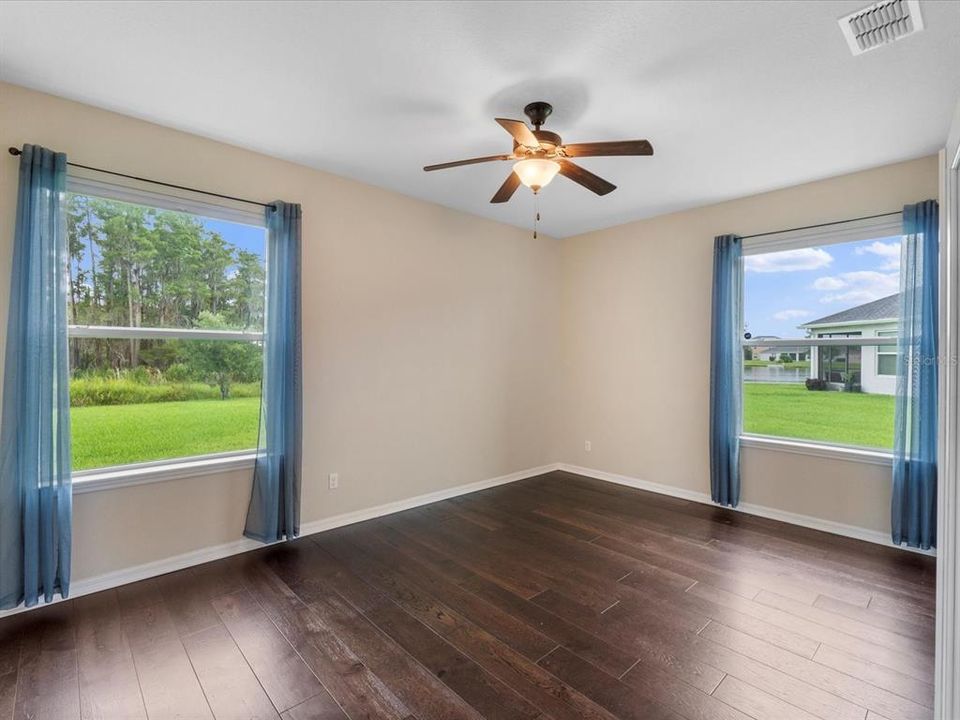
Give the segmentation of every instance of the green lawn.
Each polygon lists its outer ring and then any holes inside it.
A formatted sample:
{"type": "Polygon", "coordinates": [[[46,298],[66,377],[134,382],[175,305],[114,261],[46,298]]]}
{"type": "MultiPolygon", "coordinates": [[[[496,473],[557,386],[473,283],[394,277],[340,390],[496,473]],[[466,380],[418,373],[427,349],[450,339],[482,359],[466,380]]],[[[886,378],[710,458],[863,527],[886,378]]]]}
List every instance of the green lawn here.
{"type": "Polygon", "coordinates": [[[891,449],[893,442],[894,397],[888,395],[826,391],[809,391],[801,384],[744,383],[744,431],[748,433],[824,441],[834,443],[891,449]]]}
{"type": "Polygon", "coordinates": [[[77,470],[171,458],[247,449],[256,447],[260,397],[223,400],[205,400],[82,407],[71,407],[73,469],[77,470]]]}

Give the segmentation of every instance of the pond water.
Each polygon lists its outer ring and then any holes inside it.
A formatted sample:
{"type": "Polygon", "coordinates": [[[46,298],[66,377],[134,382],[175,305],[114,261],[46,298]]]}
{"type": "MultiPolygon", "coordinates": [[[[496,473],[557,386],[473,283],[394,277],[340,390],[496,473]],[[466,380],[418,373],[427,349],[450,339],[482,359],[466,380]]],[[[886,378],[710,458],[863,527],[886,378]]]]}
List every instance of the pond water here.
{"type": "Polygon", "coordinates": [[[785,368],[779,365],[769,365],[765,366],[743,367],[743,381],[748,382],[781,383],[797,383],[802,384],[809,376],[809,369],[805,368],[785,368]]]}

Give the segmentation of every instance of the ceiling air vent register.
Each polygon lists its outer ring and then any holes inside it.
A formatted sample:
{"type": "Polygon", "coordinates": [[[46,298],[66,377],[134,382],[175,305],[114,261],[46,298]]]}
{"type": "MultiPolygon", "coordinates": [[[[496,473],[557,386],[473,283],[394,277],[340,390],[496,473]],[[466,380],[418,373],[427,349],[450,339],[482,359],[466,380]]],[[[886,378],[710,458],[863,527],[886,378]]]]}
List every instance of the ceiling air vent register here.
{"type": "Polygon", "coordinates": [[[922,30],[923,26],[918,0],[883,0],[844,17],[838,21],[841,29],[853,55],[859,55],[882,46],[886,45],[922,30]]]}

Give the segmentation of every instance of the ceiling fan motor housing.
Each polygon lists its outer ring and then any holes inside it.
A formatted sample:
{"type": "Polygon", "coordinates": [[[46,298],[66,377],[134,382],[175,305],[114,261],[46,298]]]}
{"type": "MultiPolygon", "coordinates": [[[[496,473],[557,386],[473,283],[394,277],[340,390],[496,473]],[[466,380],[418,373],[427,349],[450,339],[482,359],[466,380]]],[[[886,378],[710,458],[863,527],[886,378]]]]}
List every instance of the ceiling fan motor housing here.
{"type": "Polygon", "coordinates": [[[538,101],[527,104],[524,109],[524,112],[538,131],[545,122],[547,118],[553,111],[552,105],[543,101],[538,101]]]}

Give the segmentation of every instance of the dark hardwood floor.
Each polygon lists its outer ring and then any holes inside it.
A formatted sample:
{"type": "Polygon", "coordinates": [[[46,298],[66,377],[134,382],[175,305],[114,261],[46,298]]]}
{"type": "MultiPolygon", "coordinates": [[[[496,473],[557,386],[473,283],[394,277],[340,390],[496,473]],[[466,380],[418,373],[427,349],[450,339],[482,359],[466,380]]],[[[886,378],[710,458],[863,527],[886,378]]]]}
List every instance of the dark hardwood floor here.
{"type": "Polygon", "coordinates": [[[553,473],[54,605],[0,621],[0,718],[219,718],[320,718],[493,718],[755,720],[922,720],[933,716],[934,560],[926,557],[562,473],[553,473]]]}

